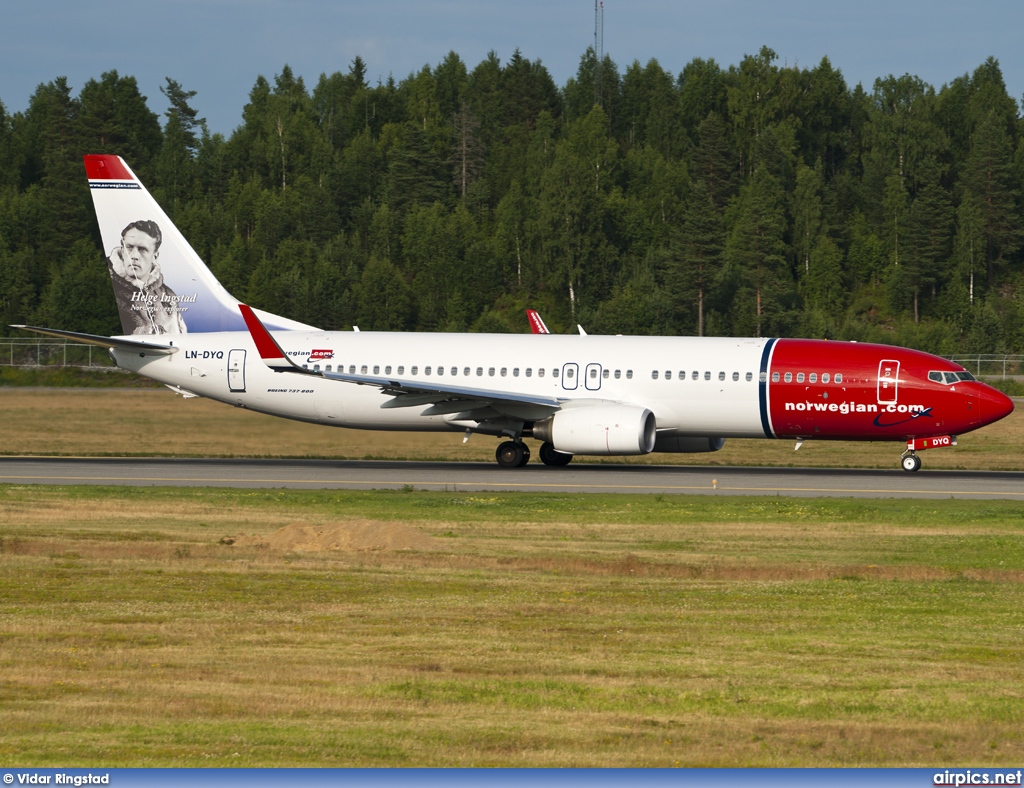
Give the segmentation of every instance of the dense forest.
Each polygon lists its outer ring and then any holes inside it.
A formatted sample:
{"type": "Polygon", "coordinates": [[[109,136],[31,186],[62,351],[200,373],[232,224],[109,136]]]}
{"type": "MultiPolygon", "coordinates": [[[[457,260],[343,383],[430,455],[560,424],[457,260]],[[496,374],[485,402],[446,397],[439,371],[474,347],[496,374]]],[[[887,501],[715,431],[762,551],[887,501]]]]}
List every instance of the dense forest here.
{"type": "Polygon", "coordinates": [[[322,74],[312,90],[286,66],[272,81],[257,77],[239,127],[228,137],[210,132],[192,105],[196,94],[169,77],[161,91],[164,114],[154,113],[132,77],[109,72],[86,83],[76,97],[64,77],[39,86],[24,113],[0,113],[0,324],[29,323],[106,334],[120,330],[82,165],[82,153],[116,153],[125,157],[228,289],[253,305],[328,329],[527,332],[524,307],[538,308],[552,330],[615,333],[818,337],[899,343],[947,355],[963,352],[1021,352],[1024,347],[1024,267],[1024,124],[994,58],[938,90],[913,76],[888,76],[852,89],[827,59],[811,69],[784,67],[768,47],[729,68],[697,58],[674,76],[654,61],[625,68],[586,51],[575,77],[559,88],[541,63],[515,54],[504,64],[494,53],[471,69],[454,53],[403,80],[370,85],[358,56],[345,73],[322,74]]]}

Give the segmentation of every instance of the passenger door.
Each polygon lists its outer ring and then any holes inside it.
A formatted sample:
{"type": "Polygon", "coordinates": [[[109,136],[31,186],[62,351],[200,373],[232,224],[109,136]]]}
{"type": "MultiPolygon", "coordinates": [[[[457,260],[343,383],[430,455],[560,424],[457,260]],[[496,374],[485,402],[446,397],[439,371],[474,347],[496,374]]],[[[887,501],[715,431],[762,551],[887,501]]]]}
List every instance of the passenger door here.
{"type": "Polygon", "coordinates": [[[877,387],[877,400],[880,405],[896,404],[898,400],[898,386],[899,360],[882,360],[879,365],[877,387]]]}

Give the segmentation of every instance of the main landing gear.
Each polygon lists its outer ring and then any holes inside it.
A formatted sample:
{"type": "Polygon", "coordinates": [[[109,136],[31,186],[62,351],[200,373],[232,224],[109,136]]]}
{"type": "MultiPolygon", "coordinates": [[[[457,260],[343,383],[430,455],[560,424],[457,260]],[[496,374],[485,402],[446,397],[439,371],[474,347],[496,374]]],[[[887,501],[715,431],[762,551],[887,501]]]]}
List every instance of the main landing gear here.
{"type": "MultiPolygon", "coordinates": [[[[516,468],[526,466],[531,456],[530,448],[520,441],[509,440],[500,444],[496,451],[496,459],[499,466],[503,468],[516,468]]],[[[548,466],[566,466],[572,460],[573,454],[558,452],[550,442],[544,442],[540,448],[539,455],[543,463],[548,466]]]]}
{"type": "Polygon", "coordinates": [[[499,466],[503,468],[516,468],[525,466],[528,462],[531,456],[529,447],[519,441],[505,441],[499,445],[496,451],[496,459],[499,466]]]}

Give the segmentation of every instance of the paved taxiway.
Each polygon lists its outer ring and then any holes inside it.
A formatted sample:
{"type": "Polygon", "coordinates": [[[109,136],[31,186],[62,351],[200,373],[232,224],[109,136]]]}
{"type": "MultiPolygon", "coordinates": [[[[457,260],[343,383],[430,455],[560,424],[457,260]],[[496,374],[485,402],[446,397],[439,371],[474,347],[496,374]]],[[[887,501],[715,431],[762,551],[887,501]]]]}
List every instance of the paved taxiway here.
{"type": "Polygon", "coordinates": [[[398,489],[408,486],[425,490],[587,492],[752,495],[951,498],[1024,500],[1024,472],[980,472],[879,470],[665,466],[578,463],[564,468],[548,468],[538,463],[514,471],[483,463],[239,459],[109,458],[40,458],[0,457],[0,484],[75,484],[145,486],[205,486],[254,488],[335,489],[398,489]]]}

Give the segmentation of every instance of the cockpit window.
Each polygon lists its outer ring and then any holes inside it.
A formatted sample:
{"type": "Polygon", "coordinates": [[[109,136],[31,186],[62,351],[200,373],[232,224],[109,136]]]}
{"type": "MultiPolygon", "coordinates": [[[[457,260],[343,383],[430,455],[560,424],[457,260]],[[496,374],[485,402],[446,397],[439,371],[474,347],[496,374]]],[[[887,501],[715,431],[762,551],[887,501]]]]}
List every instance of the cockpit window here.
{"type": "Polygon", "coordinates": [[[963,381],[972,381],[976,379],[972,374],[966,371],[954,372],[930,371],[928,374],[928,380],[935,382],[950,385],[963,381]]]}

